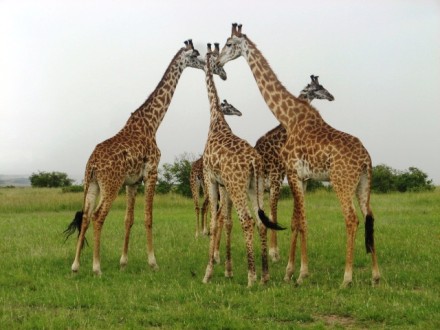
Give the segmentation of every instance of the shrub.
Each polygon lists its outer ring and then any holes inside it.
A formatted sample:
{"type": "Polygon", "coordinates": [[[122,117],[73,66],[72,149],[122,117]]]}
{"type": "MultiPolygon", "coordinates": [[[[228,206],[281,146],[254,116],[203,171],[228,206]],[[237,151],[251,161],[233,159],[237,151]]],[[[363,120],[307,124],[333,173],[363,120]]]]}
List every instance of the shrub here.
{"type": "Polygon", "coordinates": [[[50,188],[55,187],[62,187],[71,186],[74,180],[69,178],[66,173],[58,172],[48,172],[40,171],[37,173],[33,173],[29,178],[32,187],[46,187],[50,188]]]}

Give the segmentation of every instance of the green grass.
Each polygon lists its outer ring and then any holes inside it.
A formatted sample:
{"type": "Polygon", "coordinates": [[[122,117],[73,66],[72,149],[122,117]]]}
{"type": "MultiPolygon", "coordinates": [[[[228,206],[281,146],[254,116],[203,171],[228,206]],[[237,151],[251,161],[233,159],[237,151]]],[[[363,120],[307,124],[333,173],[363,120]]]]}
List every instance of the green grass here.
{"type": "MultiPolygon", "coordinates": [[[[321,191],[307,195],[306,201],[309,224],[309,270],[311,274],[300,288],[283,282],[290,236],[288,231],[281,232],[278,238],[283,261],[270,264],[271,281],[267,284],[247,288],[247,268],[243,238],[238,221],[234,215],[233,243],[234,279],[225,279],[223,264],[216,266],[211,283],[204,286],[201,282],[207,262],[208,241],[206,237],[194,239],[195,219],[192,201],[175,195],[156,196],[154,212],[154,239],[156,256],[160,269],[156,273],[147,266],[145,230],[143,223],[143,199],[138,197],[127,268],[123,271],[118,270],[123,238],[124,196],[119,196],[106,221],[102,235],[101,256],[102,278],[92,275],[92,250],[90,246],[83,251],[80,272],[72,276],[70,269],[74,254],[75,239],[71,238],[65,243],[61,234],[82,204],[82,194],[64,193],[57,189],[0,189],[0,323],[2,329],[106,329],[121,328],[260,329],[306,328],[310,329],[341,328],[407,328],[436,329],[440,327],[440,253],[440,192],[372,195],[372,205],[375,216],[376,241],[382,281],[378,288],[371,287],[371,261],[364,248],[362,220],[357,237],[353,287],[346,289],[338,288],[342,281],[345,255],[345,228],[338,201],[333,193],[321,191]]],[[[287,227],[290,223],[292,200],[282,200],[279,206],[279,221],[287,227]]],[[[261,274],[258,235],[254,234],[257,272],[261,274]]],[[[93,243],[91,227],[87,235],[89,243],[93,243]]]]}

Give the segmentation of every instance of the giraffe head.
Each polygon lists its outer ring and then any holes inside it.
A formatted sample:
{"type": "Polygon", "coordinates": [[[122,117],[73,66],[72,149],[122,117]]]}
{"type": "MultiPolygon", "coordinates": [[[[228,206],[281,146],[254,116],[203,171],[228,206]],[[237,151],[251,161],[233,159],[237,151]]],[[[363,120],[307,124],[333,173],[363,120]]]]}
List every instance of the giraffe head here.
{"type": "MultiPolygon", "coordinates": [[[[212,73],[219,75],[222,80],[226,80],[227,78],[226,73],[223,68],[223,67],[218,65],[217,60],[217,59],[219,55],[219,45],[218,43],[214,43],[215,49],[213,50],[211,49],[211,45],[209,42],[207,45],[207,50],[206,59],[207,59],[209,54],[211,59],[210,62],[210,69],[212,73]]],[[[204,65],[206,64],[206,61],[203,61],[204,65]]],[[[205,67],[202,68],[205,70],[205,67]]]]}
{"type": "Polygon", "coordinates": [[[335,100],[334,99],[333,95],[326,90],[323,86],[319,84],[318,77],[318,76],[311,75],[311,83],[306,86],[301,92],[299,96],[299,98],[303,99],[307,99],[310,102],[315,99],[325,99],[331,101],[335,100]]]}
{"type": "MultiPolygon", "coordinates": [[[[188,66],[203,70],[205,69],[205,64],[206,62],[201,58],[199,58],[200,53],[196,50],[193,47],[192,41],[190,38],[189,40],[184,42],[186,46],[185,51],[188,52],[189,57],[188,60],[188,66]],[[191,54],[191,49],[194,53],[191,54]]],[[[222,80],[226,80],[227,79],[227,75],[223,67],[220,66],[215,63],[211,63],[211,70],[213,74],[217,74],[222,80]]]]}
{"type": "Polygon", "coordinates": [[[237,58],[241,56],[246,53],[247,49],[246,42],[246,35],[241,33],[242,25],[235,23],[232,26],[232,30],[231,37],[228,38],[219,56],[217,61],[218,65],[222,66],[228,62],[237,58]]]}
{"type": "Polygon", "coordinates": [[[242,116],[242,113],[231,104],[228,103],[226,99],[221,103],[221,109],[224,115],[231,115],[242,116]]]}

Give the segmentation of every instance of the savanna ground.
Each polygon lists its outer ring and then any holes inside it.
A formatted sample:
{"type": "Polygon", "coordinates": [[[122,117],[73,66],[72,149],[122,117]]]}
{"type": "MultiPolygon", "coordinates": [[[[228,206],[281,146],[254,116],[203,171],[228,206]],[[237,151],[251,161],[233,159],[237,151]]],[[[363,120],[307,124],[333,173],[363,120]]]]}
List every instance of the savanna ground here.
{"type": "MultiPolygon", "coordinates": [[[[0,286],[0,323],[2,329],[108,329],[119,328],[262,329],[387,328],[404,329],[409,328],[440,329],[440,192],[393,194],[371,196],[375,218],[375,235],[382,280],[378,287],[371,287],[371,257],[365,253],[363,220],[357,234],[353,287],[341,290],[345,256],[345,228],[338,202],[332,192],[320,191],[308,194],[306,198],[309,227],[309,263],[310,277],[299,287],[283,281],[290,237],[289,231],[281,232],[278,238],[283,260],[270,264],[271,281],[267,284],[247,288],[247,269],[243,236],[238,221],[234,215],[233,244],[234,278],[228,279],[223,276],[223,264],[217,265],[211,283],[201,284],[207,262],[208,237],[194,238],[195,218],[192,201],[175,195],[156,196],[154,210],[154,239],[156,256],[160,269],[156,272],[149,268],[146,261],[146,246],[142,197],[138,197],[127,268],[120,272],[119,261],[123,240],[124,196],[118,197],[106,221],[102,237],[101,254],[102,278],[92,275],[92,247],[84,247],[79,274],[71,274],[70,267],[74,256],[75,236],[64,243],[62,233],[82,204],[82,194],[64,193],[57,189],[1,188],[0,193],[0,251],[1,255],[0,286]]],[[[290,223],[292,200],[281,200],[279,207],[279,222],[286,226],[290,223]]],[[[255,231],[255,248],[258,275],[261,271],[258,236],[255,231]]],[[[87,235],[89,243],[93,245],[92,226],[87,235]]]]}

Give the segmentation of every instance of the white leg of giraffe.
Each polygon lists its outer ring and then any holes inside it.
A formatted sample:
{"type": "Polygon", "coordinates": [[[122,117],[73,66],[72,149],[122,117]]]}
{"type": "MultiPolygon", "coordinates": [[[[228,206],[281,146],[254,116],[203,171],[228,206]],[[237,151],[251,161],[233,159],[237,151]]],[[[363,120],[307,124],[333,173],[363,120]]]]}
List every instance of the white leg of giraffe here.
{"type": "Polygon", "coordinates": [[[127,202],[125,218],[125,236],[122,254],[120,260],[120,266],[122,270],[127,265],[128,259],[128,252],[130,233],[132,227],[134,222],[134,208],[135,204],[138,185],[130,186],[126,185],[126,196],[127,202]]]}

